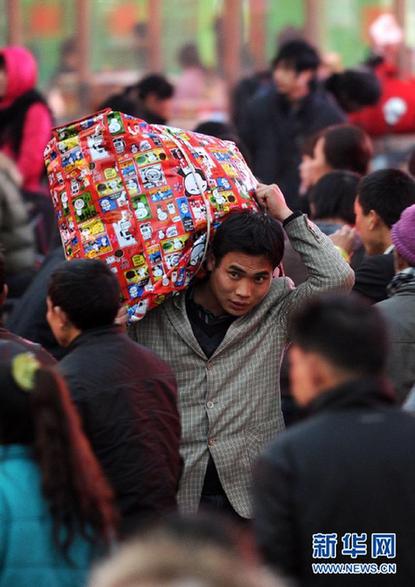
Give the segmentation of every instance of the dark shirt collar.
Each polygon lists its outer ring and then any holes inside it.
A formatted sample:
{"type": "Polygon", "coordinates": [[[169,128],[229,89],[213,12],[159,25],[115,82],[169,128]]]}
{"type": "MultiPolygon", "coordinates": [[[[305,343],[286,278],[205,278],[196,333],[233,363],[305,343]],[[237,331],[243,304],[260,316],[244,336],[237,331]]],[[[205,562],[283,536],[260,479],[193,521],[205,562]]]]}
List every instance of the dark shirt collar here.
{"type": "Polygon", "coordinates": [[[186,293],[186,305],[189,311],[192,315],[197,316],[198,319],[204,323],[210,325],[217,325],[227,323],[231,323],[237,318],[227,313],[217,316],[199,304],[194,300],[194,294],[195,288],[190,286],[186,293]]]}
{"type": "Polygon", "coordinates": [[[377,378],[363,378],[350,381],[329,390],[320,395],[311,402],[308,407],[307,412],[312,413],[328,410],[339,410],[351,408],[372,408],[387,407],[397,403],[394,390],[387,380],[381,377],[377,378]]]}
{"type": "Polygon", "coordinates": [[[70,343],[66,349],[68,353],[80,346],[90,341],[104,336],[122,333],[122,328],[119,326],[114,324],[108,326],[93,328],[84,331],[79,335],[70,343]]]}

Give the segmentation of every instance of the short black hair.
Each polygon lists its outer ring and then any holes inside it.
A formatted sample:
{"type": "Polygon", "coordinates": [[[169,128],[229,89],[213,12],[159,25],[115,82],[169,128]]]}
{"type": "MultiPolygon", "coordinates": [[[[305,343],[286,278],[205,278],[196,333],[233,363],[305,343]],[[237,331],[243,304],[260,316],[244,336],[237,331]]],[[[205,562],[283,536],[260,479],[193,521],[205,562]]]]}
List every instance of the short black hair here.
{"type": "Polygon", "coordinates": [[[340,106],[346,113],[355,112],[364,107],[377,104],[381,95],[381,86],[379,80],[372,70],[366,69],[349,69],[342,72],[333,74],[326,80],[325,85],[326,90],[332,93],[340,106]]]}
{"type": "Polygon", "coordinates": [[[358,200],[365,216],[373,209],[390,229],[394,223],[398,221],[404,209],[415,204],[415,181],[409,174],[397,169],[382,169],[374,172],[363,178],[358,185],[358,200]]]}
{"type": "Polygon", "coordinates": [[[150,94],[154,94],[160,99],[167,99],[172,97],[174,93],[174,86],[169,82],[165,76],[158,74],[149,74],[141,79],[136,85],[136,88],[138,92],[140,99],[144,99],[150,94]]]}
{"type": "Polygon", "coordinates": [[[289,334],[291,341],[305,351],[318,353],[331,363],[334,367],[348,372],[358,377],[373,376],[381,376],[384,371],[387,359],[388,345],[386,326],[379,311],[367,301],[355,294],[350,295],[340,294],[324,294],[307,301],[293,314],[289,324],[289,334]]]}
{"type": "Polygon", "coordinates": [[[238,210],[230,213],[218,228],[214,236],[211,247],[211,251],[217,263],[219,263],[225,255],[231,252],[241,252],[250,255],[257,256],[264,255],[271,263],[273,268],[277,267],[281,261],[284,251],[284,236],[283,231],[279,222],[268,215],[261,212],[256,212],[244,210],[238,210]]]}
{"type": "Polygon", "coordinates": [[[200,123],[192,130],[195,132],[219,138],[223,140],[228,140],[236,142],[238,138],[236,130],[233,125],[229,123],[221,122],[214,120],[209,120],[200,123]]]}
{"type": "Polygon", "coordinates": [[[293,69],[298,73],[308,70],[316,71],[320,64],[320,58],[316,49],[310,44],[303,40],[299,39],[286,42],[280,48],[276,56],[272,62],[272,68],[273,70],[281,64],[288,68],[293,69]]]}
{"type": "Polygon", "coordinates": [[[364,175],[368,172],[369,166],[373,153],[373,148],[371,140],[365,131],[355,125],[347,124],[331,125],[319,133],[318,138],[324,138],[324,143],[323,150],[326,161],[332,169],[343,169],[355,172],[364,175]]]}
{"type": "Polygon", "coordinates": [[[139,112],[138,107],[136,102],[128,97],[127,91],[122,93],[110,96],[99,106],[99,110],[110,108],[114,111],[122,112],[131,116],[139,117],[139,112]]]}
{"type": "Polygon", "coordinates": [[[339,218],[347,224],[354,225],[355,221],[354,204],[360,179],[360,175],[349,171],[341,170],[337,170],[326,174],[318,180],[316,184],[311,189],[308,197],[310,202],[314,205],[313,214],[313,219],[320,219],[339,218]]]}
{"type": "Polygon", "coordinates": [[[59,306],[67,315],[72,324],[82,331],[93,328],[111,325],[114,321],[120,306],[120,291],[117,279],[105,263],[98,260],[88,260],[84,259],[63,263],[52,273],[48,290],[48,294],[54,306],[59,306]]]}

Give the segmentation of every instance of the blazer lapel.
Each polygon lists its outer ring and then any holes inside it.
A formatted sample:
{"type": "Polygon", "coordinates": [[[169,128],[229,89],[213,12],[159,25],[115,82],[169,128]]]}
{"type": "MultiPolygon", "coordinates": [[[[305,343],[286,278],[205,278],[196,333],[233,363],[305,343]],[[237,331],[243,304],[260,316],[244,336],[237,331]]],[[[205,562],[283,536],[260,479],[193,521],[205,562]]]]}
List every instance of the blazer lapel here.
{"type": "Polygon", "coordinates": [[[165,304],[164,309],[169,320],[177,333],[190,348],[198,355],[206,361],[208,360],[207,357],[201,348],[195,337],[189,320],[187,315],[185,303],[185,294],[183,293],[172,297],[172,303],[165,304]]]}

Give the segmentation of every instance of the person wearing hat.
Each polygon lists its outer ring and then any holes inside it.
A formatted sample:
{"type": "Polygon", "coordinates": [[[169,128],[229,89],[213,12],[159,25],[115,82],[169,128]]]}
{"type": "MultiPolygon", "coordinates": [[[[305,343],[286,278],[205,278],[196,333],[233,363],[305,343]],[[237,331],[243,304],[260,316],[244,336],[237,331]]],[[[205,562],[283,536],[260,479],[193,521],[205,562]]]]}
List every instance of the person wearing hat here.
{"type": "Polygon", "coordinates": [[[394,385],[400,401],[404,401],[415,382],[415,204],[404,210],[399,220],[392,226],[391,237],[394,248],[394,255],[395,275],[388,287],[389,298],[376,304],[388,323],[391,348],[388,363],[388,374],[394,385]]]}

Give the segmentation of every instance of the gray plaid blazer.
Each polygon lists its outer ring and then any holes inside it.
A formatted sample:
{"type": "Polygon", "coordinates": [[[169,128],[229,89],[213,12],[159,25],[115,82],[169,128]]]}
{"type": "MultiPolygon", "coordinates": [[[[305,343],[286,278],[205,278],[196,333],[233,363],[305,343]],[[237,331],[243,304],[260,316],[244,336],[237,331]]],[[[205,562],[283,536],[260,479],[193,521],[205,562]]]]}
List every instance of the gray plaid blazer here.
{"type": "Polygon", "coordinates": [[[308,269],[309,279],[295,289],[290,279],[283,277],[274,279],[269,292],[262,302],[248,314],[234,321],[228,330],[224,339],[210,359],[206,357],[193,334],[186,312],[184,292],[172,297],[161,306],[153,310],[131,328],[130,334],[134,340],[152,349],[172,367],[177,378],[182,426],[181,454],[184,460],[184,469],[178,495],[179,506],[183,512],[196,512],[198,507],[210,452],[214,460],[223,488],[236,512],[244,517],[251,517],[251,474],[253,463],[266,444],[284,428],[279,387],[279,374],[282,357],[287,341],[287,324],[291,311],[303,300],[319,292],[351,289],[354,282],[354,274],[327,237],[303,215],[290,221],[285,228],[292,245],[300,254],[308,269]]]}

